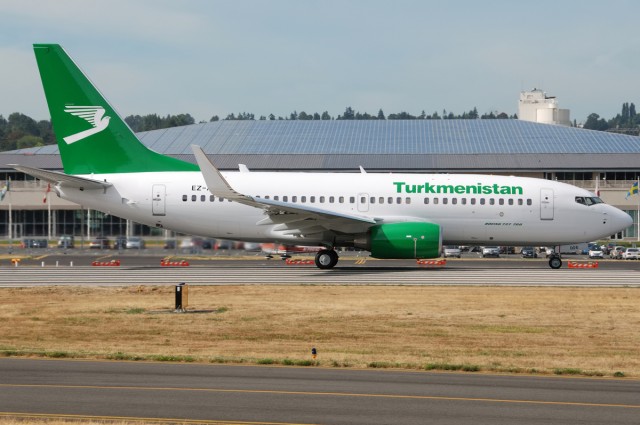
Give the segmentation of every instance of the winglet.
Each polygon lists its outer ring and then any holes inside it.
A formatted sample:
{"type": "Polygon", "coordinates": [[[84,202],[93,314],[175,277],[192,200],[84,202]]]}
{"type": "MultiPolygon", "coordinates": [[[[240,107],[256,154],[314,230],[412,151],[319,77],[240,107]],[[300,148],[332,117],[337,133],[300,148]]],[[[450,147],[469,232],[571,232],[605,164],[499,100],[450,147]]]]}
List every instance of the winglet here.
{"type": "Polygon", "coordinates": [[[210,161],[200,146],[196,145],[191,145],[192,150],[201,172],[207,185],[209,192],[216,196],[232,200],[246,200],[247,197],[235,191],[217,169],[210,161]]]}

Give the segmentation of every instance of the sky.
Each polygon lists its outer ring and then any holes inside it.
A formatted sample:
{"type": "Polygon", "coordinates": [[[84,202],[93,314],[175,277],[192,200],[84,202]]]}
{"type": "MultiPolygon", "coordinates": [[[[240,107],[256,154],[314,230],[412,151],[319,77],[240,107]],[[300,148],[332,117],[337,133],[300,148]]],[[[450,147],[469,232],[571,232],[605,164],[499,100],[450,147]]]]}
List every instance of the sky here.
{"type": "Polygon", "coordinates": [[[459,115],[476,107],[481,114],[495,111],[516,114],[520,91],[538,88],[557,98],[560,108],[571,110],[571,119],[581,123],[593,112],[608,119],[620,112],[623,101],[640,104],[640,3],[636,0],[539,0],[535,2],[507,0],[484,1],[368,0],[111,0],[0,0],[0,115],[21,112],[37,120],[50,119],[32,48],[33,43],[60,43],[122,116],[132,115],[189,113],[198,121],[245,112],[261,115],[287,116],[292,112],[342,114],[346,107],[373,114],[405,111],[414,114],[448,111],[459,115]]]}

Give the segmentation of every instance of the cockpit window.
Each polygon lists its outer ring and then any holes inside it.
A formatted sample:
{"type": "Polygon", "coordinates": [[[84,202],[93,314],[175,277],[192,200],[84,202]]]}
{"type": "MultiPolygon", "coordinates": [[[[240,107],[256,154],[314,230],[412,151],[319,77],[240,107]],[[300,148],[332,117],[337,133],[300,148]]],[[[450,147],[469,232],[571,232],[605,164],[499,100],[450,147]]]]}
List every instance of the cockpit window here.
{"type": "Polygon", "coordinates": [[[584,197],[579,196],[575,197],[575,202],[584,205],[588,206],[596,204],[603,203],[603,201],[598,197],[584,197]]]}

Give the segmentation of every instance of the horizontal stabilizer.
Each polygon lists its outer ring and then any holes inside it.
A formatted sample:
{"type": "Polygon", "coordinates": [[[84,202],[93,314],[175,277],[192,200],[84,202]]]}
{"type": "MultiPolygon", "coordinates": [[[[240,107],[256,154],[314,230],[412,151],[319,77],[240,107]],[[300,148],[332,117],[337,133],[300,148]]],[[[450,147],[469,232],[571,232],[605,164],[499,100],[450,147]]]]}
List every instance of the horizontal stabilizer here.
{"type": "Polygon", "coordinates": [[[113,185],[105,181],[94,180],[62,173],[61,172],[51,171],[14,164],[7,164],[16,170],[32,176],[38,179],[63,187],[69,187],[87,190],[105,189],[113,185]]]}

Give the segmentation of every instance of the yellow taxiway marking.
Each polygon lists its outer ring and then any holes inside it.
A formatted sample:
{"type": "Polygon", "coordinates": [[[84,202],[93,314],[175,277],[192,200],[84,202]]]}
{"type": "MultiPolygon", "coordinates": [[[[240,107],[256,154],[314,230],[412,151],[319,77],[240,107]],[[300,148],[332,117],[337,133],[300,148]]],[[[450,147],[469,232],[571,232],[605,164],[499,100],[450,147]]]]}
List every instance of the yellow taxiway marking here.
{"type": "Polygon", "coordinates": [[[270,390],[229,389],[209,388],[184,388],[162,387],[116,386],[93,386],[71,385],[33,384],[0,384],[0,388],[20,388],[24,387],[39,388],[97,389],[114,390],[159,391],[209,392],[214,393],[234,393],[257,394],[295,395],[304,396],[321,396],[375,398],[402,399],[427,400],[458,401],[494,403],[502,403],[569,406],[600,407],[623,408],[640,409],[640,404],[625,404],[555,401],[514,399],[481,398],[467,397],[437,396],[381,394],[330,392],[296,391],[270,390]]]}
{"type": "Polygon", "coordinates": [[[82,420],[105,421],[125,421],[151,423],[169,423],[174,424],[178,423],[191,424],[222,425],[312,425],[310,424],[271,422],[239,421],[223,420],[203,420],[189,419],[167,418],[153,418],[137,417],[115,416],[94,416],[84,415],[62,414],[45,414],[29,413],[7,412],[0,412],[0,417],[24,419],[46,419],[71,420],[75,421],[82,420]]]}

